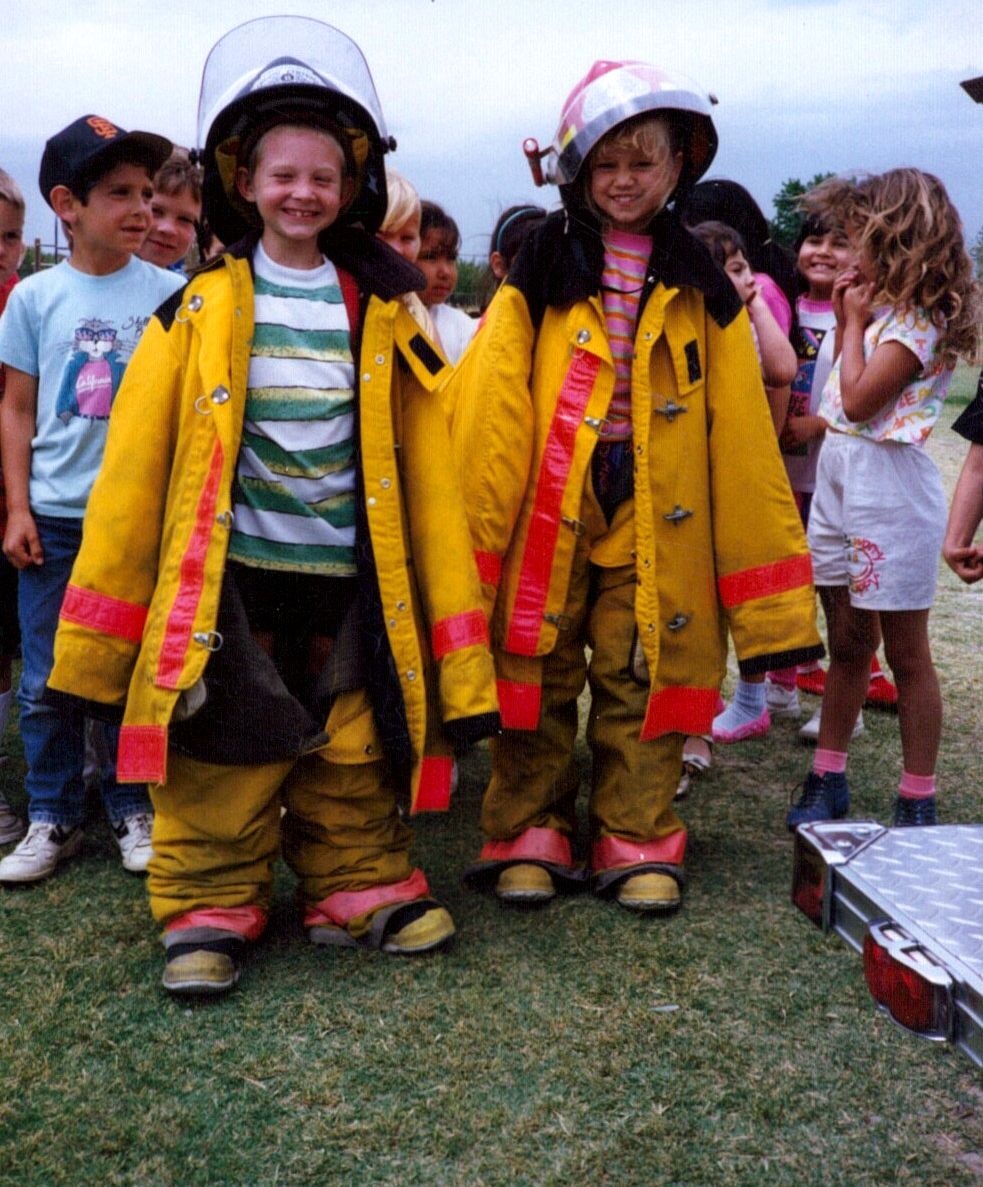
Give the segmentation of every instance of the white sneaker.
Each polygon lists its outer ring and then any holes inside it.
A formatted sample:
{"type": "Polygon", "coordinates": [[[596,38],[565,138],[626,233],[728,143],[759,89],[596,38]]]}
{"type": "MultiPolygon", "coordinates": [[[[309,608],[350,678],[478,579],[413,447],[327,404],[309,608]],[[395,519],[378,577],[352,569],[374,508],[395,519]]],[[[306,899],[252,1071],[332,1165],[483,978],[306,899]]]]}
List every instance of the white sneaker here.
{"type": "Polygon", "coordinates": [[[25,823],[14,811],[4,797],[0,794],[0,844],[7,844],[19,840],[24,836],[26,829],[25,823]]]}
{"type": "Polygon", "coordinates": [[[0,883],[26,883],[40,880],[52,874],[61,862],[77,854],[82,844],[83,832],[79,827],[69,828],[59,825],[36,822],[29,825],[26,835],[17,847],[0,862],[0,883]]]}
{"type": "MultiPolygon", "coordinates": [[[[821,716],[821,704],[809,720],[797,731],[801,740],[808,742],[814,742],[818,740],[821,716]]],[[[858,716],[851,735],[851,739],[855,739],[864,733],[864,724],[862,710],[858,716]]]]}
{"type": "Polygon", "coordinates": [[[772,718],[798,719],[801,715],[801,708],[797,688],[788,689],[766,679],[766,705],[772,718]]]}
{"type": "Polygon", "coordinates": [[[145,873],[152,855],[151,838],[153,815],[147,812],[136,813],[121,820],[110,822],[122,856],[122,865],[127,871],[135,873],[145,873]]]}

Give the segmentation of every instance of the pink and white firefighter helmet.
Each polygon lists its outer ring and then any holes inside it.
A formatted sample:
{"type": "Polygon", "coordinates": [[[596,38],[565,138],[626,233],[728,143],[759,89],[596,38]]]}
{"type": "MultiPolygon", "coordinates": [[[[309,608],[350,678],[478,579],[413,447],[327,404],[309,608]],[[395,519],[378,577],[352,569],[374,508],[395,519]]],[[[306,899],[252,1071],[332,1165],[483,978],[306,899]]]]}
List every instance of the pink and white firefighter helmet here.
{"type": "MultiPolygon", "coordinates": [[[[596,61],[588,73],[573,89],[564,104],[558,129],[550,149],[534,155],[545,157],[541,181],[565,186],[574,182],[591,150],[603,136],[624,121],[642,114],[663,111],[682,113],[685,129],[684,166],[680,184],[691,185],[707,171],[719,144],[710,111],[716,99],[702,91],[690,80],[646,63],[635,61],[596,61]]],[[[532,164],[534,142],[526,141],[526,152],[532,164]]]]}

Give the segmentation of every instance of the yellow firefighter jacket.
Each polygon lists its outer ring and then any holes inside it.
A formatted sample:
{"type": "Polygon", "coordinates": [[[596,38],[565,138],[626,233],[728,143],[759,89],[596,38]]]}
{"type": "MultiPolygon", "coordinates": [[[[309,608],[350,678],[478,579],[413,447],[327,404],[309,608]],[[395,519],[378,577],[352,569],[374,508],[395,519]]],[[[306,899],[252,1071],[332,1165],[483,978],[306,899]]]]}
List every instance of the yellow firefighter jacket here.
{"type": "MultiPolygon", "coordinates": [[[[90,497],[82,544],[62,609],[48,694],[89,702],[89,709],[123,708],[117,777],[126,782],[165,782],[169,723],[180,697],[198,686],[212,651],[224,643],[216,627],[232,514],[232,489],[242,431],[253,324],[253,289],[249,260],[228,254],[215,266],[197,275],[152,318],[131,361],[113,409],[104,463],[90,497]]],[[[401,698],[413,767],[413,808],[441,807],[452,763],[445,753],[428,769],[424,756],[429,698],[453,741],[468,742],[495,731],[498,721],[487,622],[450,455],[446,418],[435,389],[444,365],[396,295],[414,284],[415,269],[407,281],[393,252],[364,268],[361,255],[376,256],[375,241],[367,237],[345,260],[361,290],[360,354],[356,356],[360,473],[382,630],[401,698]]]]}
{"type": "MultiPolygon", "coordinates": [[[[625,669],[650,686],[642,738],[709,731],[725,669],[728,629],[744,675],[794,664],[823,653],[816,627],[810,557],[772,428],[747,315],[727,279],[716,270],[705,250],[667,213],[656,219],[649,273],[639,306],[631,380],[633,513],[614,548],[635,569],[637,648],[625,669]]],[[[567,624],[564,611],[593,450],[602,437],[615,377],[600,294],[603,248],[599,235],[560,212],[531,237],[449,382],[455,452],[496,650],[503,725],[535,729],[539,710],[536,657],[550,653],[567,624]]]]}

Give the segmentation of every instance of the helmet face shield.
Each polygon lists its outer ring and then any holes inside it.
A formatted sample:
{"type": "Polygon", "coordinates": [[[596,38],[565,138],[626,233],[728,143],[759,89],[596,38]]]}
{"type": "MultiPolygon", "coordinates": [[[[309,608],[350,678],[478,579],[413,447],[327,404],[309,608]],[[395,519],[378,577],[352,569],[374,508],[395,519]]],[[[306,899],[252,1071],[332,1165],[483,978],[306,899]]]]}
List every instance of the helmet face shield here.
{"type": "Polygon", "coordinates": [[[348,165],[354,175],[355,195],[339,219],[339,224],[358,224],[373,232],[385,217],[386,199],[383,154],[395,145],[390,141],[370,72],[359,47],[339,29],[305,17],[269,17],[246,22],[223,36],[210,51],[203,72],[198,112],[198,138],[205,172],[203,194],[205,216],[220,239],[228,244],[257,224],[255,210],[239,196],[236,186],[236,169],[245,163],[244,153],[262,131],[292,121],[321,125],[340,140],[348,165]]]}
{"type": "Polygon", "coordinates": [[[684,178],[688,185],[701,176],[710,165],[717,148],[717,139],[711,116],[711,99],[688,80],[643,62],[614,62],[598,61],[574,88],[564,105],[558,130],[547,156],[544,172],[546,180],[567,187],[575,181],[590,152],[605,135],[624,121],[643,114],[665,112],[682,113],[686,132],[684,178]]]}

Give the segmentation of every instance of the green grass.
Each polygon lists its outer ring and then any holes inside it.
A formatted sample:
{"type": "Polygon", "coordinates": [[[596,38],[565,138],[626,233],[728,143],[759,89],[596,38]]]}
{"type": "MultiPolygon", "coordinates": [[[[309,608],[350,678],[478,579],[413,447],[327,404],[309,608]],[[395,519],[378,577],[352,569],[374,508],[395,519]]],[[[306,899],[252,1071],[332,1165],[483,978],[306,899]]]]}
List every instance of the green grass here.
{"type": "MultiPolygon", "coordinates": [[[[319,951],[305,944],[294,914],[290,874],[279,870],[273,923],[233,994],[209,1005],[171,1001],[158,985],[162,958],[139,880],[122,872],[105,825],[94,811],[84,853],[54,878],[32,889],[0,892],[0,1184],[24,1185],[510,1184],[971,1184],[983,1181],[983,1081],[964,1056],[902,1034],[872,1008],[857,957],[837,938],[816,931],[788,902],[791,845],[782,825],[785,808],[809,761],[791,722],[779,722],[769,738],[723,750],[683,807],[691,835],[686,904],[673,920],[639,918],[586,897],[564,898],[545,911],[519,914],[463,889],[459,874],[481,844],[476,822],[488,756],[479,750],[463,766],[460,792],[448,817],[420,820],[416,853],[459,924],[459,941],[447,955],[409,962],[372,953],[319,951]]],[[[979,646],[983,589],[963,587],[944,569],[932,630],[948,714],[939,775],[944,815],[948,821],[981,820],[979,646]]],[[[856,814],[887,819],[900,760],[896,719],[871,711],[866,735],[850,753],[856,814]]],[[[942,426],[932,441],[950,488],[966,447],[942,426]]],[[[20,807],[23,760],[12,730],[0,787],[20,807]]]]}

